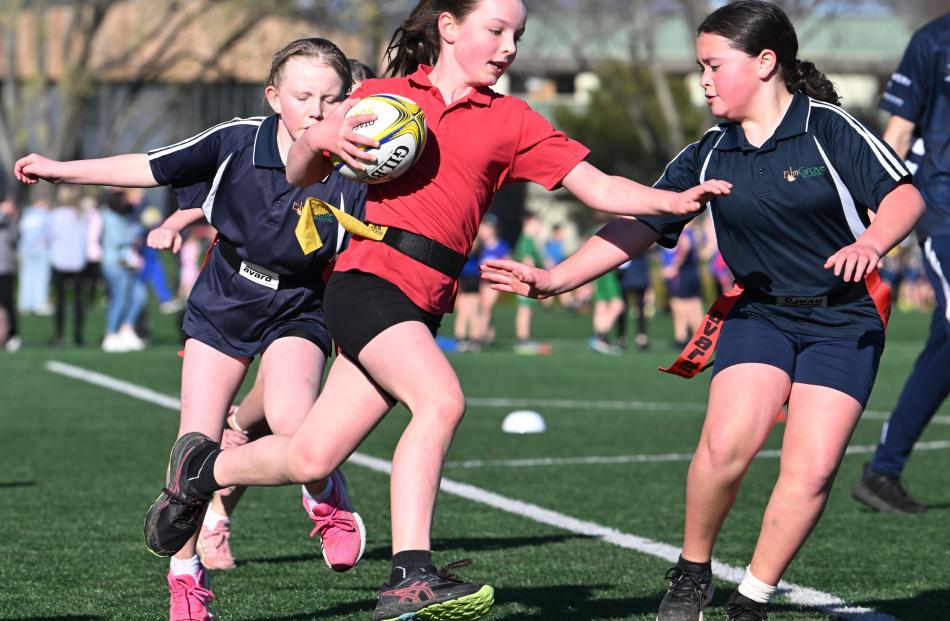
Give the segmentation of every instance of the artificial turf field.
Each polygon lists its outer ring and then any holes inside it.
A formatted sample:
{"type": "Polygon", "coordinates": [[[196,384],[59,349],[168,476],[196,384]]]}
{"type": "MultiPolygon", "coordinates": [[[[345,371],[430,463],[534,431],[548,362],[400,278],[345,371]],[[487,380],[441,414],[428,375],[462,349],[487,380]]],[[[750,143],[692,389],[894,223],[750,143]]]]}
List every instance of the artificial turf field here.
{"type": "MultiPolygon", "coordinates": [[[[665,588],[664,574],[681,541],[686,469],[701,426],[709,373],[691,382],[656,372],[657,365],[672,361],[669,320],[661,315],[652,323],[653,350],[609,358],[586,349],[591,317],[538,313],[534,332],[554,346],[552,356],[525,357],[511,353],[513,305],[505,300],[497,314],[498,344],[480,353],[451,354],[470,406],[450,453],[433,533],[437,564],[470,557],[475,563],[462,575],[496,586],[496,605],[489,619],[549,621],[555,619],[652,621],[665,588]],[[543,413],[548,432],[525,436],[505,435],[500,428],[505,413],[526,407],[543,413]]],[[[155,558],[145,548],[142,535],[144,512],[161,488],[168,451],[177,427],[177,414],[157,396],[137,397],[61,373],[87,370],[177,399],[180,369],[173,320],[154,313],[155,337],[146,352],[104,355],[98,347],[50,349],[43,346],[50,331],[50,318],[23,319],[24,348],[16,354],[0,353],[0,619],[73,621],[107,619],[167,619],[166,561],[155,558]]],[[[866,621],[941,621],[950,619],[950,410],[946,406],[926,432],[904,475],[911,492],[932,507],[925,515],[907,517],[872,513],[850,499],[850,489],[881,430],[882,417],[892,407],[925,337],[929,315],[896,313],[889,331],[887,348],[869,408],[851,443],[857,453],[846,456],[824,518],[785,576],[793,590],[775,600],[770,619],[796,621],[842,618],[866,621]]],[[[408,413],[399,407],[386,419],[344,469],[368,532],[367,552],[359,566],[347,574],[333,574],[324,564],[294,488],[250,490],[233,523],[232,547],[240,563],[235,570],[213,574],[214,611],[221,620],[300,621],[312,619],[370,619],[377,587],[388,575],[390,550],[387,463],[408,413]]],[[[777,473],[778,459],[767,455],[753,464],[715,550],[720,575],[733,579],[751,556],[761,515],[777,473]]],[[[706,620],[724,620],[722,605],[735,583],[717,578],[718,593],[706,620]]],[[[102,311],[93,311],[87,321],[87,341],[101,337],[102,311]]],[[[766,449],[779,449],[781,426],[776,427],[766,449]]],[[[442,333],[451,334],[450,318],[442,333]]]]}

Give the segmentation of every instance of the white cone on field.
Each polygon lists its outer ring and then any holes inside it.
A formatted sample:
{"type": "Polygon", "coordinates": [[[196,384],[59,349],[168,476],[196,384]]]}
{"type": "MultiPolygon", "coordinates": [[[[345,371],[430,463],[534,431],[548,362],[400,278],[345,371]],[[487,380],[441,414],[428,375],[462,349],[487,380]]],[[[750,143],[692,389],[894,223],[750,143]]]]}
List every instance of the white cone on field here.
{"type": "Polygon", "coordinates": [[[504,419],[502,425],[503,432],[516,434],[539,433],[543,433],[546,429],[546,424],[544,419],[538,412],[529,410],[520,410],[509,413],[504,419]]]}

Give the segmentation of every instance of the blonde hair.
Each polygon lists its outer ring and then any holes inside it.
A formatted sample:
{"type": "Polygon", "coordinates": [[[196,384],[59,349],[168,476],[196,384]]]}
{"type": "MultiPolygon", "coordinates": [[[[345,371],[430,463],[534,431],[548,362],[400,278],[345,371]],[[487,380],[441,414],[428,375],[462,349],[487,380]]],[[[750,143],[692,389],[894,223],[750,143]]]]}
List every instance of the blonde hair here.
{"type": "Polygon", "coordinates": [[[281,73],[284,66],[289,59],[296,56],[318,60],[336,72],[343,82],[341,96],[349,92],[352,84],[352,75],[349,62],[341,50],[329,40],[321,38],[305,38],[292,41],[274,54],[265,81],[265,86],[272,86],[276,88],[282,77],[281,73]]]}

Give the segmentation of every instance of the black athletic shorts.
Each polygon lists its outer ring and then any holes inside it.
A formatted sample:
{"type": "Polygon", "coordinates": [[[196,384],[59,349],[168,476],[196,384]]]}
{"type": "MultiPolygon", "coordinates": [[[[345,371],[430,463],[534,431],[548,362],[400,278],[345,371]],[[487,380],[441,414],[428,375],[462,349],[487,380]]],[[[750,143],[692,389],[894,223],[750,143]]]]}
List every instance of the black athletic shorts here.
{"type": "Polygon", "coordinates": [[[327,284],[324,303],[328,328],[336,344],[347,357],[356,362],[360,352],[373,338],[394,325],[408,321],[418,321],[427,326],[434,338],[441,323],[442,315],[427,312],[415,305],[397,286],[378,276],[354,270],[345,272],[334,272],[327,284]]]}

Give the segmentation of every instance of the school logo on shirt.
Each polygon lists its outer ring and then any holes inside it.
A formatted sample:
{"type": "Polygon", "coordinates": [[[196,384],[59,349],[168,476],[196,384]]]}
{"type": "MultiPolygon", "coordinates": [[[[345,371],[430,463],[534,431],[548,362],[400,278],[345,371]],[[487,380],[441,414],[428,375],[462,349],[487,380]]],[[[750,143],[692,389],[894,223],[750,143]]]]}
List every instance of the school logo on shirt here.
{"type": "Polygon", "coordinates": [[[792,183],[801,178],[819,177],[825,175],[827,171],[826,166],[805,166],[795,169],[790,166],[788,170],[783,171],[783,176],[787,182],[792,183]]]}

